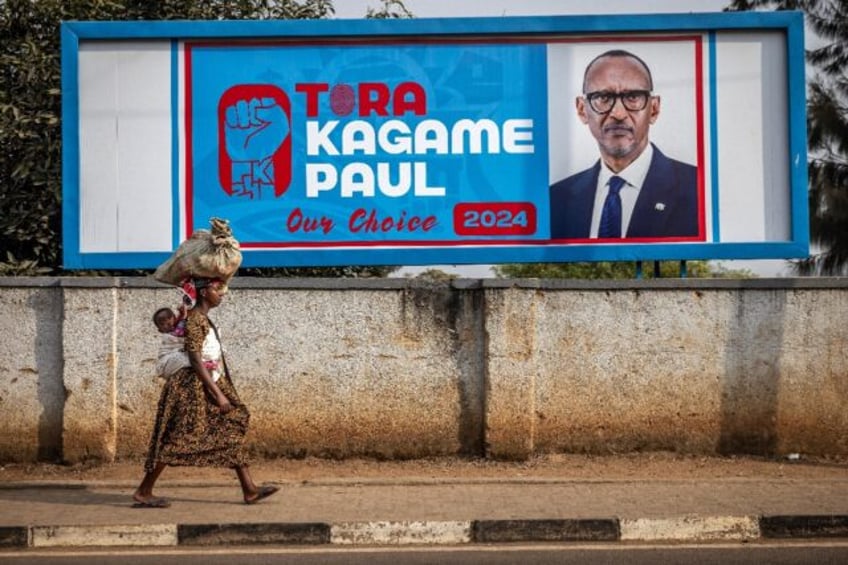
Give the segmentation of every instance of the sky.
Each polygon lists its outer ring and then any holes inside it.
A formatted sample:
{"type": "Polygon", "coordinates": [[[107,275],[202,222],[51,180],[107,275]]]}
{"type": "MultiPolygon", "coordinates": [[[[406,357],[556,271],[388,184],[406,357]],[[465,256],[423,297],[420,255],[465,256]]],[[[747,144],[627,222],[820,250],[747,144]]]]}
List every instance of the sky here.
{"type": "MultiPolygon", "coordinates": [[[[627,0],[423,0],[404,0],[405,6],[417,17],[466,17],[501,16],[602,14],[607,13],[660,13],[715,12],[719,11],[728,4],[730,0],[653,0],[649,1],[627,0]]],[[[382,4],[376,0],[334,0],[337,18],[356,18],[364,16],[369,6],[375,8],[382,4]]]]}
{"type": "MultiPolygon", "coordinates": [[[[649,1],[627,0],[404,0],[404,5],[418,18],[469,17],[492,17],[515,16],[612,14],[639,13],[691,13],[720,12],[731,0],[653,0],[649,1]]],[[[721,266],[730,269],[747,269],[762,277],[791,276],[786,262],[782,260],[759,260],[755,261],[720,261],[721,266]]],[[[414,275],[426,269],[436,269],[470,278],[481,278],[493,276],[488,265],[436,265],[424,267],[406,267],[400,271],[399,276],[414,275]]],[[[336,18],[364,18],[368,7],[377,8],[382,4],[377,0],[335,0],[336,18]]]]}

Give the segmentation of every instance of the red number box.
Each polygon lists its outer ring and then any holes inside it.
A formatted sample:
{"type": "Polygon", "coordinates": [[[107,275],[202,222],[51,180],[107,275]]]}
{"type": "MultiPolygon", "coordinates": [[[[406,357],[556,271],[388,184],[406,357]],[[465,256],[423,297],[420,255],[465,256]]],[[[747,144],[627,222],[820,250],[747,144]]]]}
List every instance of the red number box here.
{"type": "Polygon", "coordinates": [[[480,202],[478,203],[460,203],[455,206],[453,212],[454,230],[457,235],[464,236],[523,236],[535,234],[537,229],[537,216],[535,204],[528,202],[480,202]]]}

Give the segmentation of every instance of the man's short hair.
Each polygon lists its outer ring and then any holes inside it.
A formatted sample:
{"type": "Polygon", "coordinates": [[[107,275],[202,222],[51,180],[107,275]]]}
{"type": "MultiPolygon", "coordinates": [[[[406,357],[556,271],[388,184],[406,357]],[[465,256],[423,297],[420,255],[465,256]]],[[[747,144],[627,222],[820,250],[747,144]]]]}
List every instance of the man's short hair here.
{"type": "Polygon", "coordinates": [[[649,90],[653,90],[653,83],[651,71],[645,61],[636,55],[628,51],[621,49],[612,49],[601,54],[592,59],[584,71],[583,86],[583,92],[586,92],[587,79],[589,70],[599,59],[607,57],[627,58],[631,58],[637,61],[644,68],[649,80],[649,90]]]}

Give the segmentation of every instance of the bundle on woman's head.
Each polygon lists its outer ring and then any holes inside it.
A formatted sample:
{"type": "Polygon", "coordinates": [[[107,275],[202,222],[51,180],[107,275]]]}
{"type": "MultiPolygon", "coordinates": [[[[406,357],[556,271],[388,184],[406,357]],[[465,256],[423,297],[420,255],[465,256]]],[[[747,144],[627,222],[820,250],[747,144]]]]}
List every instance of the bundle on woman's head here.
{"type": "Polygon", "coordinates": [[[189,238],[181,243],[168,260],[158,267],[153,276],[157,281],[181,287],[187,278],[219,279],[226,284],[236,273],[242,260],[238,242],[234,237],[227,221],[219,218],[211,218],[211,230],[196,229],[189,238]]]}
{"type": "Polygon", "coordinates": [[[229,281],[235,274],[241,264],[242,258],[238,242],[234,237],[227,221],[213,217],[210,221],[211,230],[198,229],[174,251],[170,258],[157,268],[153,276],[156,280],[175,286],[182,291],[183,301],[190,309],[196,305],[199,291],[213,283],[221,283],[220,291],[225,292],[229,281]]]}

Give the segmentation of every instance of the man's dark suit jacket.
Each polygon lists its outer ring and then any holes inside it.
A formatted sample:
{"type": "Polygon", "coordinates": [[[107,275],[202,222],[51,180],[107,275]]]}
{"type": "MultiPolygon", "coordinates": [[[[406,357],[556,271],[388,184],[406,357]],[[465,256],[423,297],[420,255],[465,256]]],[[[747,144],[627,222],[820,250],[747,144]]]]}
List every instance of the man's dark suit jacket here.
{"type": "MultiPolygon", "coordinates": [[[[698,236],[698,212],[697,171],[696,167],[667,157],[653,145],[654,152],[647,175],[638,196],[625,237],[630,238],[652,238],[698,236]]],[[[589,238],[596,190],[601,165],[599,160],[593,167],[553,184],[550,188],[551,239],[578,239],[589,238]]]]}

